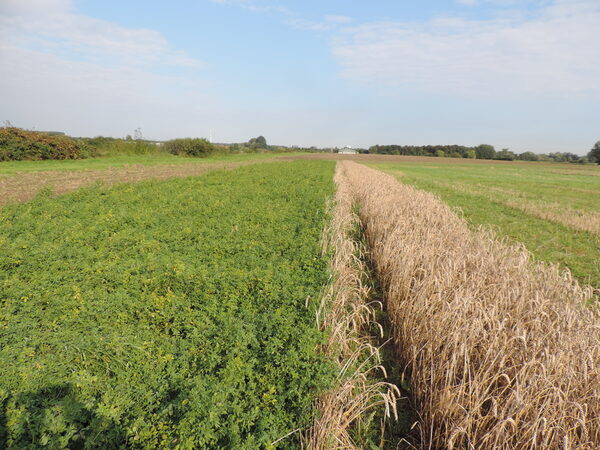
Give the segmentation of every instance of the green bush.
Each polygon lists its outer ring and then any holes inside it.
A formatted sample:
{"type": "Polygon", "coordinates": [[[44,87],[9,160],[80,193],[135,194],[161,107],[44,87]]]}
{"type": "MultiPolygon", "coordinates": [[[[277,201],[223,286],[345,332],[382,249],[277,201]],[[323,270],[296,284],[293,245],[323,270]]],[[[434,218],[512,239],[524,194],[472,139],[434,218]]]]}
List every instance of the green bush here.
{"type": "Polygon", "coordinates": [[[142,140],[129,140],[98,136],[93,138],[83,138],[79,140],[80,145],[83,151],[91,157],[100,157],[126,155],[144,155],[149,154],[164,153],[165,151],[162,147],[150,142],[142,140]]]}
{"type": "Polygon", "coordinates": [[[59,160],[72,159],[79,159],[85,156],[77,142],[72,138],[62,135],[52,135],[44,133],[29,131],[13,127],[0,128],[0,161],[15,160],[42,160],[55,159],[59,160]]]}
{"type": "MultiPolygon", "coordinates": [[[[320,253],[320,233],[326,221],[323,201],[333,193],[333,163],[307,161],[260,165],[164,182],[150,181],[134,185],[87,188],[58,198],[40,197],[28,204],[4,206],[0,214],[0,448],[263,448],[291,431],[310,426],[315,393],[331,384],[333,368],[316,351],[325,338],[316,328],[314,310],[305,306],[306,298],[317,298],[327,279],[327,263],[320,253]]],[[[277,448],[298,448],[297,432],[278,443],[277,448]]]]}
{"type": "Polygon", "coordinates": [[[164,147],[165,151],[177,155],[200,157],[208,156],[216,152],[218,148],[205,139],[195,138],[180,138],[165,142],[164,147]]]}

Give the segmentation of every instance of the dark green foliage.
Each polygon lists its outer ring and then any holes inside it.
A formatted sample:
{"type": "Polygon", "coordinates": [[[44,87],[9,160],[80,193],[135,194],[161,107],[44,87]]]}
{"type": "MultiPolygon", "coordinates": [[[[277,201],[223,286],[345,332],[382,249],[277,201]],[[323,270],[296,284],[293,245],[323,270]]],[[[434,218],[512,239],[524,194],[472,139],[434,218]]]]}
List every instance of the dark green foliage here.
{"type": "Polygon", "coordinates": [[[493,146],[489,145],[481,145],[477,147],[469,147],[458,145],[437,145],[415,146],[387,145],[376,145],[369,148],[369,153],[376,154],[410,155],[415,156],[433,156],[442,157],[446,156],[458,158],[466,158],[493,159],[496,153],[493,146]]]}
{"type": "Polygon", "coordinates": [[[248,146],[252,148],[263,149],[267,149],[268,147],[266,139],[262,136],[258,136],[258,137],[250,139],[248,143],[248,146]]]}
{"type": "Polygon", "coordinates": [[[567,152],[556,152],[554,153],[550,153],[547,155],[550,159],[551,160],[558,162],[578,162],[581,158],[580,156],[573,153],[567,152]]]}
{"type": "Polygon", "coordinates": [[[164,153],[166,152],[162,147],[154,143],[143,140],[121,139],[100,136],[92,138],[81,138],[77,140],[84,153],[89,157],[105,157],[127,155],[146,155],[164,153]]]}
{"type": "Polygon", "coordinates": [[[594,162],[598,164],[600,164],[600,141],[597,141],[594,146],[590,151],[588,154],[588,158],[590,162],[594,162]]]}
{"type": "MultiPolygon", "coordinates": [[[[313,395],[333,378],[332,369],[315,351],[324,338],[315,328],[314,311],[304,306],[307,297],[316,298],[327,279],[326,262],[320,255],[319,236],[325,222],[324,199],[332,193],[332,163],[298,162],[259,165],[195,178],[87,189],[54,199],[42,195],[30,203],[0,209],[0,447],[51,448],[262,448],[290,431],[309,425],[313,395]]],[[[277,444],[285,448],[298,446],[298,432],[277,444]]]]}
{"type": "MultiPolygon", "coordinates": [[[[373,146],[369,149],[369,153],[380,154],[407,155],[418,156],[429,156],[463,158],[506,160],[546,161],[567,162],[578,163],[585,162],[584,158],[572,153],[564,152],[551,153],[546,155],[540,155],[530,152],[525,152],[517,156],[515,153],[507,149],[503,149],[497,152],[492,145],[483,144],[476,147],[469,147],[457,145],[435,145],[421,146],[379,145],[373,146]]],[[[600,141],[596,144],[598,147],[598,161],[600,164],[600,141]]],[[[587,156],[591,159],[592,152],[587,156]]]]}
{"type": "Polygon", "coordinates": [[[217,151],[215,146],[205,139],[193,138],[182,138],[168,141],[164,143],[164,149],[168,152],[177,155],[200,157],[208,156],[217,151]]]}
{"type": "Polygon", "coordinates": [[[518,158],[519,160],[528,161],[537,161],[539,160],[539,156],[536,154],[532,152],[524,152],[520,154],[519,153],[518,158]]]}
{"type": "Polygon", "coordinates": [[[56,159],[60,160],[71,159],[78,159],[83,157],[81,149],[76,141],[66,136],[57,134],[51,134],[29,131],[13,127],[0,128],[0,161],[15,160],[39,160],[56,159]]]}
{"type": "Polygon", "coordinates": [[[497,152],[494,159],[511,161],[517,159],[517,155],[513,152],[507,149],[501,149],[503,150],[497,152]]]}
{"type": "Polygon", "coordinates": [[[476,154],[477,159],[494,159],[496,152],[494,146],[487,144],[482,144],[475,148],[476,154]]]}

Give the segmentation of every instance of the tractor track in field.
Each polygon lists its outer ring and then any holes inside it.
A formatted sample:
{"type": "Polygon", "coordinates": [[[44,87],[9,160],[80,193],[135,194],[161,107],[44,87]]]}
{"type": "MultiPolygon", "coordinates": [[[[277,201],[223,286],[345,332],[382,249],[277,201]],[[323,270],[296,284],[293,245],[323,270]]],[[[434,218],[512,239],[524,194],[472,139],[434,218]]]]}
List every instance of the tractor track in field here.
{"type": "Polygon", "coordinates": [[[61,195],[83,187],[89,186],[99,183],[110,185],[121,183],[135,183],[150,179],[159,180],[202,175],[210,171],[230,169],[253,164],[269,162],[273,160],[257,160],[252,161],[221,163],[202,163],[192,164],[147,166],[139,164],[107,169],[68,171],[51,171],[28,173],[18,173],[14,175],[0,176],[0,206],[12,203],[26,202],[32,199],[43,189],[51,188],[53,195],[61,195]]]}

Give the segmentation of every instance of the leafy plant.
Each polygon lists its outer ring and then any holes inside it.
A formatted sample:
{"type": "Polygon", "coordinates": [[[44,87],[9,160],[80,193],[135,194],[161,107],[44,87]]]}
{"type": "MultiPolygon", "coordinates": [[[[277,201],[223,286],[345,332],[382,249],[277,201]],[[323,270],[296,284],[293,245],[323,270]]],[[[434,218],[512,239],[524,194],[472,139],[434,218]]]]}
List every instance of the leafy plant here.
{"type": "Polygon", "coordinates": [[[179,138],[181,139],[176,139],[165,142],[164,147],[167,152],[177,155],[182,155],[200,157],[208,156],[218,150],[215,146],[205,139],[193,138],[179,138]]]}
{"type": "MultiPolygon", "coordinates": [[[[315,311],[305,307],[306,298],[316,298],[327,279],[327,265],[320,253],[320,233],[325,221],[324,201],[332,192],[332,163],[296,162],[269,164],[211,173],[203,177],[85,189],[57,198],[39,197],[31,203],[4,207],[0,213],[0,439],[4,447],[98,448],[130,447],[139,448],[260,448],[299,428],[310,426],[314,396],[333,381],[333,367],[316,350],[325,338],[315,325],[315,311]]],[[[279,449],[298,445],[298,432],[276,443],[279,449]]]]}
{"type": "Polygon", "coordinates": [[[17,160],[34,160],[57,159],[78,159],[84,156],[77,142],[71,138],[66,136],[29,131],[14,127],[5,127],[0,129],[0,161],[17,160]]]}

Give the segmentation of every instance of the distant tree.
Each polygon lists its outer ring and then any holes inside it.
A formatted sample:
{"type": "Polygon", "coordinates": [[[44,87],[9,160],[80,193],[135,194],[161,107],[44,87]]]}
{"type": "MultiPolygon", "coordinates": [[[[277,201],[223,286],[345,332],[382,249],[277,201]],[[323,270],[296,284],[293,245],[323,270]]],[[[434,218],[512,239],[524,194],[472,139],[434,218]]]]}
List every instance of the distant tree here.
{"type": "Polygon", "coordinates": [[[495,158],[495,159],[500,160],[507,160],[511,161],[516,159],[517,155],[508,149],[506,148],[496,153],[495,158]]]}
{"type": "Polygon", "coordinates": [[[538,155],[534,153],[529,151],[530,152],[524,152],[518,155],[518,159],[520,160],[527,161],[538,161],[539,159],[538,155]]]}
{"type": "Polygon", "coordinates": [[[495,148],[491,145],[485,144],[483,144],[476,147],[476,155],[477,159],[494,159],[496,152],[495,148]]]}
{"type": "Polygon", "coordinates": [[[181,155],[199,157],[205,157],[219,150],[216,146],[205,139],[191,138],[180,138],[165,142],[163,147],[165,151],[177,155],[181,155]]]}
{"type": "Polygon", "coordinates": [[[253,148],[267,149],[268,147],[267,142],[264,136],[260,136],[251,139],[248,141],[248,145],[253,148]]]}
{"type": "Polygon", "coordinates": [[[579,161],[581,158],[582,157],[578,155],[573,153],[567,152],[568,153],[564,153],[566,162],[567,161],[573,163],[579,162],[579,161]]]}
{"type": "Polygon", "coordinates": [[[436,150],[435,155],[437,157],[445,157],[446,155],[444,151],[440,149],[441,150],[436,150]]]}
{"type": "Polygon", "coordinates": [[[471,149],[467,151],[466,157],[470,159],[475,159],[477,155],[476,152],[476,150],[472,149],[471,149]]]}
{"type": "Polygon", "coordinates": [[[565,152],[557,152],[553,153],[549,153],[548,156],[551,160],[558,162],[579,162],[580,158],[580,156],[573,153],[565,152]]]}
{"type": "Polygon", "coordinates": [[[587,156],[590,162],[592,162],[596,163],[600,165],[600,141],[597,141],[594,146],[588,154],[587,156]]]}

